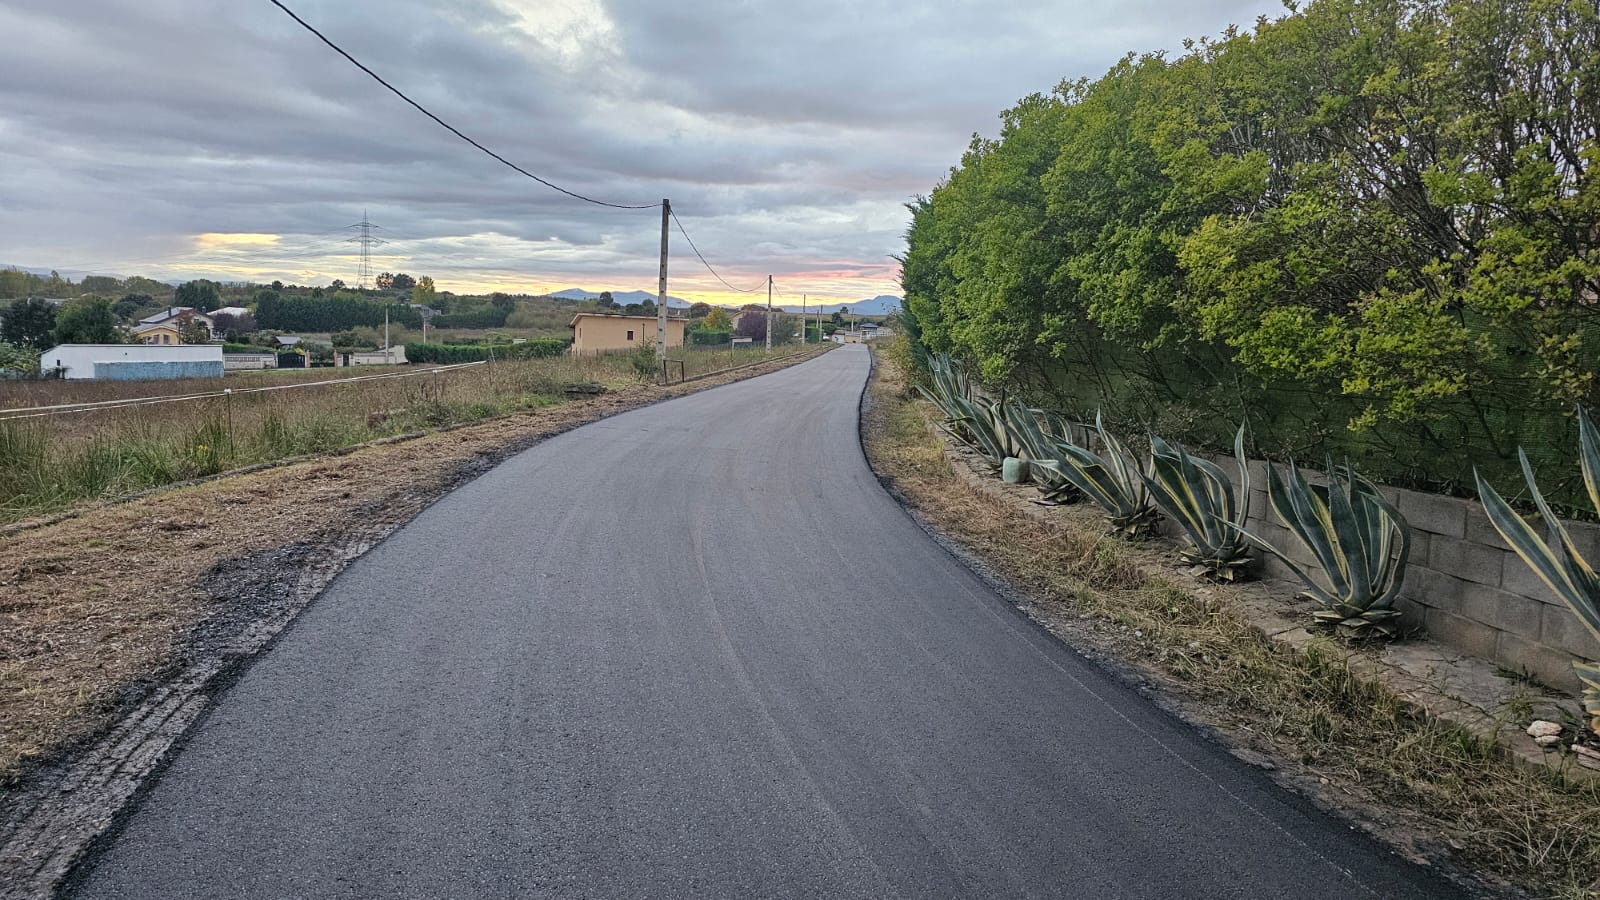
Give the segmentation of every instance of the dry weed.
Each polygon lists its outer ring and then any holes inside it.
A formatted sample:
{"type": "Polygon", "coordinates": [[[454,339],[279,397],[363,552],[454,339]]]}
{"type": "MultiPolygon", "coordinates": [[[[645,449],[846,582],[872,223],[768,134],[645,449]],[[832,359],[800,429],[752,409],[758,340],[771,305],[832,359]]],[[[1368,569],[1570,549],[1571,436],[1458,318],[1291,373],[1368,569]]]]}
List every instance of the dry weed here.
{"type": "Polygon", "coordinates": [[[1193,716],[1253,751],[1266,754],[1298,783],[1323,784],[1320,799],[1364,821],[1393,823],[1373,830],[1411,852],[1443,857],[1493,881],[1508,881],[1553,898],[1600,897],[1600,785],[1567,782],[1557,775],[1518,768],[1461,727],[1417,716],[1388,689],[1353,672],[1344,648],[1324,641],[1293,654],[1274,646],[1223,600],[1210,599],[1183,583],[1148,575],[1131,559],[1138,549],[1098,533],[1099,519],[1089,509],[1061,517],[1054,528],[970,487],[951,472],[940,441],[930,433],[931,406],[911,397],[894,365],[881,359],[863,422],[865,442],[872,463],[922,515],[976,554],[1039,604],[1034,614],[1079,641],[1144,669],[1193,716]]]}

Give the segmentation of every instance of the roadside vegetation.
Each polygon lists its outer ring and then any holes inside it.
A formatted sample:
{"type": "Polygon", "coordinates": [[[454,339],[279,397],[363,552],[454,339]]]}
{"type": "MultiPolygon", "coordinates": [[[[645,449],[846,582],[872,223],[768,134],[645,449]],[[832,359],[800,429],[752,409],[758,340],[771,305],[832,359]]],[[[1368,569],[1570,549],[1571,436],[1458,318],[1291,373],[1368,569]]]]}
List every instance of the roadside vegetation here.
{"type": "MultiPolygon", "coordinates": [[[[568,356],[500,361],[428,374],[410,366],[261,372],[215,380],[134,383],[0,382],[0,524],[59,511],[87,501],[121,495],[254,464],[343,449],[366,441],[440,428],[563,403],[597,387],[611,390],[654,379],[653,346],[643,366],[633,353],[575,358],[568,356]],[[31,407],[217,392],[226,385],[236,393],[180,402],[118,406],[102,409],[26,418],[31,407]],[[249,388],[330,379],[334,384],[252,393],[249,388]]],[[[784,355],[758,349],[673,351],[687,378],[784,355]]]]}
{"type": "Polygon", "coordinates": [[[1052,93],[1031,95],[1003,114],[999,136],[975,139],[947,179],[914,205],[903,269],[908,324],[927,347],[969,361],[987,386],[1090,422],[1101,408],[1109,424],[1224,453],[1245,421],[1255,456],[1344,461],[1382,483],[1462,495],[1474,486],[1474,468],[1496,485],[1520,481],[1516,444],[1525,447],[1554,507],[1578,512],[1589,506],[1571,454],[1574,406],[1600,408],[1595,307],[1600,285],[1600,13],[1591,0],[1316,0],[1269,21],[1187,44],[1183,53],[1130,55],[1099,78],[1065,82],[1052,93]]]}
{"type": "Polygon", "coordinates": [[[1277,648],[1225,602],[1184,582],[1151,575],[1138,563],[1156,552],[1121,535],[1114,522],[1088,513],[1061,516],[1051,526],[973,490],[953,474],[932,425],[951,420],[937,407],[918,396],[905,374],[918,365],[912,345],[903,339],[881,359],[864,422],[865,444],[873,464],[925,518],[989,563],[1037,604],[1031,613],[1071,640],[1142,667],[1190,715],[1220,730],[1232,742],[1269,759],[1283,778],[1362,821],[1366,827],[1411,855],[1422,855],[1553,898],[1600,897],[1600,781],[1569,781],[1553,771],[1529,771],[1501,757],[1493,745],[1456,726],[1419,715],[1386,688],[1356,674],[1336,631],[1294,655],[1277,648]]]}

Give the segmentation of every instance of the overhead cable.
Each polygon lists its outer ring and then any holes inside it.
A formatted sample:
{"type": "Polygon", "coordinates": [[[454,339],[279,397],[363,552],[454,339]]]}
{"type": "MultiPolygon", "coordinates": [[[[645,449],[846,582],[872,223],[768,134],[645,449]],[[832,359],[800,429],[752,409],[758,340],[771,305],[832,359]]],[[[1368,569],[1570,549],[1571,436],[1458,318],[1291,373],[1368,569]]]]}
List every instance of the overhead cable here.
{"type": "Polygon", "coordinates": [[[560,186],[525,169],[471,138],[430,111],[395,87],[303,19],[279,0],[268,0],[297,23],[355,66],[405,102],[451,133],[507,167],[549,188],[567,196],[596,205],[620,209],[648,209],[659,207],[660,203],[636,205],[614,203],[592,198],[560,186]]]}
{"type": "Polygon", "coordinates": [[[766,278],[754,287],[748,289],[735,287],[722,277],[711,265],[700,252],[688,234],[675,212],[669,209],[671,217],[691,249],[710,273],[720,282],[731,290],[741,293],[752,293],[766,286],[768,282],[766,278]]]}

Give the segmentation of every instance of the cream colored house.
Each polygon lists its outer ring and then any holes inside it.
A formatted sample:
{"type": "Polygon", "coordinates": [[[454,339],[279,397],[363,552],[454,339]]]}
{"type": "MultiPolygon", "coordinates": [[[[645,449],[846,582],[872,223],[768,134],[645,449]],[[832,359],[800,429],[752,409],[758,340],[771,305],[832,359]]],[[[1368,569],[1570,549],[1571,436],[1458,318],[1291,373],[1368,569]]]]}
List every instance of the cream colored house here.
{"type": "MultiPolygon", "coordinates": [[[[574,316],[569,326],[573,331],[572,353],[577,354],[590,354],[631,350],[643,343],[653,345],[656,339],[657,318],[653,316],[631,316],[581,313],[574,316]]],[[[682,346],[684,342],[686,319],[669,317],[666,321],[666,341],[668,347],[682,346]]]]}
{"type": "Polygon", "coordinates": [[[131,331],[132,337],[139,343],[150,345],[172,346],[184,343],[181,327],[170,322],[143,324],[134,327],[131,331]]]}

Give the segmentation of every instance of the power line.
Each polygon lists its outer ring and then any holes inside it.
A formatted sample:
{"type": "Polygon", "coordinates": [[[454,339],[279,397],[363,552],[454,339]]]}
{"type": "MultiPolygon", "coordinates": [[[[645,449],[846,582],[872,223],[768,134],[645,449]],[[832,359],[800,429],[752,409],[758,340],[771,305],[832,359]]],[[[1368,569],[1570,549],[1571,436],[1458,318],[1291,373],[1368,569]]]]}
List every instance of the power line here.
{"type": "Polygon", "coordinates": [[[714,269],[697,248],[674,211],[670,211],[671,217],[693,252],[711,274],[722,284],[735,292],[744,293],[750,293],[759,290],[767,285],[766,279],[754,287],[746,289],[735,287],[727,281],[714,269]]]}
{"type": "Polygon", "coordinates": [[[405,102],[457,137],[509,168],[559,193],[596,205],[620,209],[652,209],[658,207],[659,203],[636,205],[619,204],[592,198],[559,186],[521,167],[468,136],[433,113],[395,87],[300,17],[280,0],[268,0],[293,20],[351,63],[405,102]]]}

